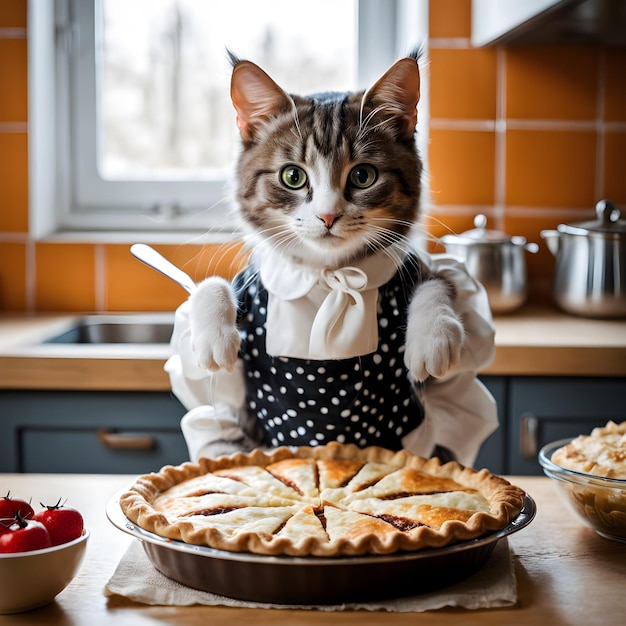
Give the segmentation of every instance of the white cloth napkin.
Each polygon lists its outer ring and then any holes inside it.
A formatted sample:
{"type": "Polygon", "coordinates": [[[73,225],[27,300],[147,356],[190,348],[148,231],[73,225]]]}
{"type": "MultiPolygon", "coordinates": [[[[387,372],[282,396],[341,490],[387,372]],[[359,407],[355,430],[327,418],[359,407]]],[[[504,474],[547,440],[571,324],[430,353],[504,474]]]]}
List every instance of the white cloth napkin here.
{"type": "Polygon", "coordinates": [[[104,589],[105,596],[120,595],[133,601],[151,605],[181,606],[200,605],[282,609],[286,608],[315,609],[323,611],[358,610],[401,612],[421,612],[448,607],[459,607],[467,609],[482,609],[511,606],[517,602],[517,588],[513,564],[507,540],[502,538],[497,544],[487,564],[478,572],[466,580],[441,590],[392,600],[334,605],[304,606],[267,604],[239,600],[196,590],[182,585],[164,576],[153,567],[138,541],[133,540],[104,589]]]}

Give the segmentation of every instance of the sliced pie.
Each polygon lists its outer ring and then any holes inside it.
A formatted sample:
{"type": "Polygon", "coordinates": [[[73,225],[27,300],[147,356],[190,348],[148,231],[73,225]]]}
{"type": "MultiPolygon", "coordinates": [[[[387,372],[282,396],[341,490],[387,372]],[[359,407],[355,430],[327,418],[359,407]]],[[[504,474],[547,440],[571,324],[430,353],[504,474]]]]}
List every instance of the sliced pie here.
{"type": "Polygon", "coordinates": [[[120,505],[126,516],[140,527],[164,537],[223,550],[294,556],[334,556],[373,553],[384,554],[443,546],[501,529],[520,513],[525,492],[485,470],[478,472],[453,462],[442,465],[437,459],[428,459],[375,447],[363,449],[350,445],[332,443],[321,447],[280,448],[267,453],[260,451],[165,467],[157,473],[142,476],[120,497],[120,505]]]}

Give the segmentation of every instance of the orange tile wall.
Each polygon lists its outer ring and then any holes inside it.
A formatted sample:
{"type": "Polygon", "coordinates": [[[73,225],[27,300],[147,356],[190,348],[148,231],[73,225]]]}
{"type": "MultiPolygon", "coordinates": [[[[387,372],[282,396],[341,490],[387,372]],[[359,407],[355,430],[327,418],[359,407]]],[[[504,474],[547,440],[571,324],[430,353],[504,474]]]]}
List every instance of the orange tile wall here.
{"type": "MultiPolygon", "coordinates": [[[[590,219],[595,201],[605,196],[626,206],[626,177],[622,173],[626,143],[626,49],[566,46],[472,48],[469,41],[471,0],[430,0],[430,115],[429,172],[432,200],[424,221],[432,236],[471,228],[475,213],[487,214],[490,226],[540,243],[541,253],[527,256],[531,286],[531,301],[548,301],[553,261],[539,237],[539,231],[567,221],[590,219]]],[[[179,288],[132,258],[126,245],[36,242],[28,235],[28,153],[26,0],[1,0],[0,5],[0,311],[116,311],[173,310],[187,295],[179,288]]],[[[232,274],[237,248],[188,245],[155,247],[198,279],[211,273],[232,274]]]]}
{"type": "Polygon", "coordinates": [[[429,30],[430,62],[430,120],[429,169],[432,203],[423,222],[434,237],[451,231],[461,232],[473,227],[473,218],[478,212],[488,216],[488,227],[540,243],[540,253],[526,256],[531,290],[531,302],[549,302],[554,261],[539,235],[541,229],[554,228],[560,223],[593,219],[595,202],[604,197],[626,207],[626,178],[623,164],[626,147],[626,48],[570,45],[471,47],[471,0],[430,0],[429,30]]]}

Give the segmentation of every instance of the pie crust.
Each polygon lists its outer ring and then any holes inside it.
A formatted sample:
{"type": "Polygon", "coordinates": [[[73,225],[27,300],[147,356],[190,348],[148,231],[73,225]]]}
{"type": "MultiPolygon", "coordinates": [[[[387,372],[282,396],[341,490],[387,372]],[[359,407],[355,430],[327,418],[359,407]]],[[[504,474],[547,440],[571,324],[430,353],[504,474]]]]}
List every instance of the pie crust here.
{"type": "Polygon", "coordinates": [[[555,464],[567,469],[595,476],[614,479],[626,479],[626,420],[620,424],[610,421],[603,427],[594,428],[589,435],[580,435],[567,444],[554,452],[551,459],[555,464]]]}
{"type": "Polygon", "coordinates": [[[342,555],[383,554],[440,547],[502,529],[521,512],[524,491],[486,470],[476,471],[453,462],[442,464],[436,459],[427,459],[376,447],[364,448],[334,442],[320,447],[279,448],[266,453],[261,450],[163,468],[158,472],[138,477],[135,482],[119,499],[125,516],[140,527],[163,537],[222,550],[273,555],[336,557],[342,555]]]}

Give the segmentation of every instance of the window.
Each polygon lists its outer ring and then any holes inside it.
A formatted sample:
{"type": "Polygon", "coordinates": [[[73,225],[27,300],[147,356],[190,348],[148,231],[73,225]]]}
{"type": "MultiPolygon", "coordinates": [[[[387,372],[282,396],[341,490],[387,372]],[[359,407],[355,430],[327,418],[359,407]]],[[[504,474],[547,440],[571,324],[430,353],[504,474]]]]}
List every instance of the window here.
{"type": "Polygon", "coordinates": [[[151,232],[154,238],[209,232],[215,238],[229,236],[235,228],[226,185],[240,145],[229,94],[230,67],[225,48],[260,65],[288,91],[306,93],[329,89],[344,90],[368,86],[396,59],[420,42],[426,22],[424,0],[239,0],[230,3],[195,0],[30,0],[29,42],[31,105],[31,195],[33,234],[42,238],[60,232],[75,238],[125,232],[151,232]]]}

